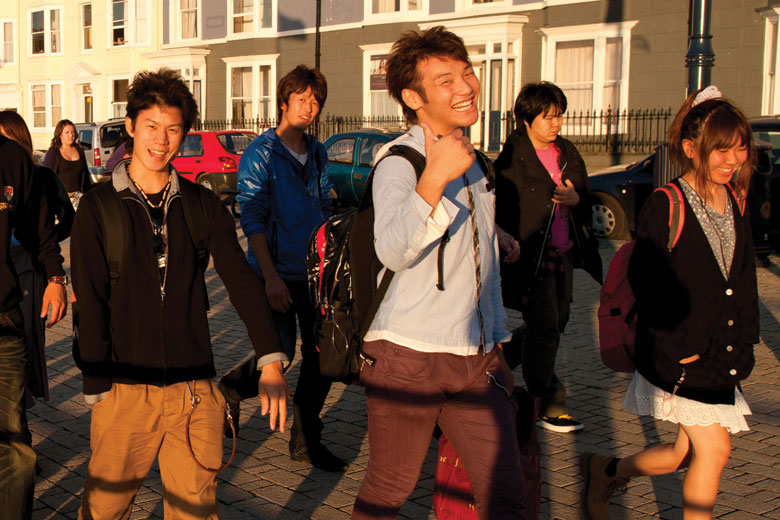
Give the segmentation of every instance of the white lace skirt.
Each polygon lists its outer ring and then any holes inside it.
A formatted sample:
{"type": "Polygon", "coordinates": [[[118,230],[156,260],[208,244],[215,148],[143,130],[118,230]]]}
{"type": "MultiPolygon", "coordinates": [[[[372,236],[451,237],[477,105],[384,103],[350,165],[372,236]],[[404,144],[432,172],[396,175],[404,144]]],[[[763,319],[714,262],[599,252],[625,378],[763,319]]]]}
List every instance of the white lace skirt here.
{"type": "Polygon", "coordinates": [[[704,403],[669,393],[657,387],[648,381],[639,373],[635,372],[626,394],[623,404],[624,408],[639,415],[648,415],[658,419],[688,426],[696,425],[707,426],[717,423],[726,428],[731,433],[750,430],[744,416],[752,413],[742,393],[735,387],[735,404],[712,404],[704,403]]]}

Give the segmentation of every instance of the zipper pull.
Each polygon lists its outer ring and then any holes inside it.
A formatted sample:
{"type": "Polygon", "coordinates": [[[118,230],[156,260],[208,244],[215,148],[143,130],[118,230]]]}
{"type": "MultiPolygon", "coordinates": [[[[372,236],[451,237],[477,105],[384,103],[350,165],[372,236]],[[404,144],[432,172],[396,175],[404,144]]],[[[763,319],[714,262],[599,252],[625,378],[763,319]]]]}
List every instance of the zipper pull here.
{"type": "Polygon", "coordinates": [[[162,286],[160,291],[161,293],[161,302],[163,302],[164,301],[166,296],[166,292],[164,288],[162,286]]]}

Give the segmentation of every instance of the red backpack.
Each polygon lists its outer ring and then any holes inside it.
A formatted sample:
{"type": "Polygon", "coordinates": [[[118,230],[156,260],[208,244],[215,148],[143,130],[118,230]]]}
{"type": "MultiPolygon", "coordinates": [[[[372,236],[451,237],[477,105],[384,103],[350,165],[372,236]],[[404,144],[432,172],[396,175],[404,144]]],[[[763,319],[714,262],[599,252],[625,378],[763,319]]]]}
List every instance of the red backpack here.
{"type": "MultiPolygon", "coordinates": [[[[636,333],[636,302],[627,275],[629,262],[636,241],[632,240],[619,249],[610,264],[600,294],[600,302],[598,310],[599,342],[602,361],[609,368],[617,372],[634,372],[634,352],[636,333]]],[[[685,212],[681,188],[677,184],[671,183],[656,189],[665,193],[670,202],[669,217],[669,235],[667,243],[667,251],[672,251],[680,237],[684,224],[685,212]]],[[[737,203],[740,213],[744,215],[746,203],[745,194],[737,192],[731,184],[726,184],[737,203]]]]}

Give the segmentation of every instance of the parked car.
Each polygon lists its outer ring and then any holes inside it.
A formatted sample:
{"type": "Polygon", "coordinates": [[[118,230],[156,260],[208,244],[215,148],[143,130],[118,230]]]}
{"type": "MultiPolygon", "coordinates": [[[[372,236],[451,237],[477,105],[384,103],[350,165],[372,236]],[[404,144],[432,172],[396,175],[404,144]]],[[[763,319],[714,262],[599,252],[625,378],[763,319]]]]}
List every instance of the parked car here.
{"type": "MultiPolygon", "coordinates": [[[[594,198],[593,208],[593,232],[598,236],[613,239],[630,239],[635,231],[642,206],[653,190],[653,163],[657,154],[653,153],[638,162],[626,165],[618,165],[591,173],[589,179],[594,198]]],[[[779,180],[780,166],[771,164],[772,146],[767,142],[760,140],[753,140],[758,152],[758,160],[748,196],[748,204],[755,247],[757,254],[768,254],[770,244],[771,234],[780,232],[780,227],[772,220],[772,201],[769,196],[776,198],[780,192],[779,180]]],[[[778,119],[777,140],[780,141],[780,119],[778,119]]]]}
{"type": "Polygon", "coordinates": [[[85,154],[93,184],[103,182],[110,178],[110,171],[106,170],[104,166],[116,147],[127,138],[124,118],[101,122],[79,123],[75,125],[78,134],[77,143],[85,150],[85,154]]]}
{"type": "Polygon", "coordinates": [[[357,205],[379,149],[387,143],[395,139],[403,133],[400,129],[383,129],[365,128],[359,130],[337,134],[327,139],[324,144],[327,152],[329,164],[329,178],[334,187],[336,203],[338,207],[348,207],[357,205]]]}
{"type": "Polygon", "coordinates": [[[229,131],[190,131],[181,146],[179,153],[172,163],[179,175],[203,186],[213,191],[224,199],[229,199],[236,193],[238,164],[242,153],[257,135],[255,132],[227,130],[229,131]]]}

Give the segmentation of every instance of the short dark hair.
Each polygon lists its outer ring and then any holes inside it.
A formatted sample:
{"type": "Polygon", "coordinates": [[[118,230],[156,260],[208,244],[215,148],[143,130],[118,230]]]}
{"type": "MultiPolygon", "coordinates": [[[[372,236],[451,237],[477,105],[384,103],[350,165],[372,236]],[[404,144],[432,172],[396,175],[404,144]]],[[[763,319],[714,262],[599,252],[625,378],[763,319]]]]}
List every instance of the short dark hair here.
{"type": "Polygon", "coordinates": [[[297,93],[302,93],[310,86],[315,98],[319,104],[320,113],[324,107],[328,93],[327,82],[325,77],[318,69],[310,68],[302,64],[296,67],[285,75],[279,82],[277,88],[277,124],[281,120],[282,110],[282,104],[287,104],[291,95],[297,93]]]}
{"type": "Polygon", "coordinates": [[[66,126],[73,126],[75,130],[75,124],[71,121],[67,119],[62,119],[56,124],[53,137],[50,144],[54,148],[60,148],[62,145],[61,136],[66,126]]]}
{"type": "Polygon", "coordinates": [[[443,58],[444,57],[470,64],[468,54],[462,39],[442,26],[435,26],[421,32],[411,31],[406,32],[393,44],[386,68],[386,81],[390,95],[402,106],[404,115],[409,122],[413,123],[417,122],[416,112],[406,105],[402,97],[403,89],[410,89],[418,93],[424,102],[428,102],[421,84],[418,68],[419,63],[431,57],[443,58]]]}
{"type": "Polygon", "coordinates": [[[180,109],[182,116],[185,136],[195,123],[198,116],[198,109],[194,98],[187,85],[183,80],[179,72],[163,67],[156,71],[141,71],[135,75],[127,93],[126,116],[131,119],[133,128],[139,113],[154,106],[166,106],[180,109]]]}
{"type": "Polygon", "coordinates": [[[540,114],[546,113],[551,106],[557,108],[561,114],[565,113],[567,109],[567,99],[561,88],[551,82],[544,81],[536,83],[528,83],[523,86],[518,95],[514,107],[514,113],[518,127],[524,122],[531,125],[534,119],[540,114]]]}

